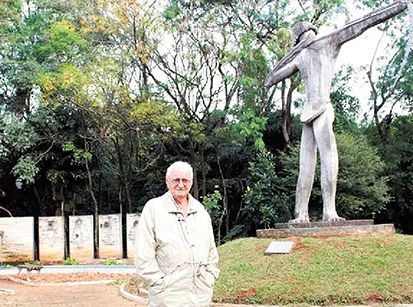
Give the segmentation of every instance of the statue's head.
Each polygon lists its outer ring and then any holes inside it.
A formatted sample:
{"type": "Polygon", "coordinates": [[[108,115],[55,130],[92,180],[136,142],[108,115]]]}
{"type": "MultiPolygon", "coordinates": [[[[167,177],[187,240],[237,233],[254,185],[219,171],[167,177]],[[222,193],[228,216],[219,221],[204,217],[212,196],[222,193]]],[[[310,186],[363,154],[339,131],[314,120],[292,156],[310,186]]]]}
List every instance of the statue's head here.
{"type": "Polygon", "coordinates": [[[300,41],[300,37],[305,33],[308,31],[314,31],[316,35],[318,32],[317,28],[311,23],[307,21],[300,21],[293,26],[292,30],[293,46],[295,46],[300,41]]]}

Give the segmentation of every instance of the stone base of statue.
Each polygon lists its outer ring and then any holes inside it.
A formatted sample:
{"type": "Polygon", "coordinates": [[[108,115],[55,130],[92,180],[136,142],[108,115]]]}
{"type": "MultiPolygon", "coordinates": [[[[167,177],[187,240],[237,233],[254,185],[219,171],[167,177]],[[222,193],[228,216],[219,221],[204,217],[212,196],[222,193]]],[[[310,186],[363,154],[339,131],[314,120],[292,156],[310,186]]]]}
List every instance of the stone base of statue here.
{"type": "Polygon", "coordinates": [[[325,222],[321,221],[319,222],[297,223],[279,223],[274,225],[274,228],[268,229],[260,229],[256,231],[257,237],[262,238],[282,238],[295,236],[302,237],[313,237],[336,236],[352,235],[387,234],[391,234],[395,232],[394,224],[375,224],[372,219],[367,219],[365,220],[344,220],[332,222],[325,222]]]}

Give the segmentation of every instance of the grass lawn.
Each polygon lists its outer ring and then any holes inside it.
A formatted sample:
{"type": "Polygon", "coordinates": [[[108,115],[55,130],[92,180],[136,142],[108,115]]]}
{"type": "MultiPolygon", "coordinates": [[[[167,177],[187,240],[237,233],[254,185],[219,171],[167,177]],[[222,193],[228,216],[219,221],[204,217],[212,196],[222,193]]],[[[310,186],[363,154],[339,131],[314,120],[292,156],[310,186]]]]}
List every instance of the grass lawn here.
{"type": "Polygon", "coordinates": [[[273,239],[244,238],[229,242],[219,247],[221,275],[215,286],[214,302],[257,304],[307,304],[316,305],[339,304],[400,303],[413,303],[413,236],[393,234],[384,236],[355,236],[320,238],[288,238],[295,241],[295,246],[291,254],[281,254],[265,256],[264,252],[273,239]]]}

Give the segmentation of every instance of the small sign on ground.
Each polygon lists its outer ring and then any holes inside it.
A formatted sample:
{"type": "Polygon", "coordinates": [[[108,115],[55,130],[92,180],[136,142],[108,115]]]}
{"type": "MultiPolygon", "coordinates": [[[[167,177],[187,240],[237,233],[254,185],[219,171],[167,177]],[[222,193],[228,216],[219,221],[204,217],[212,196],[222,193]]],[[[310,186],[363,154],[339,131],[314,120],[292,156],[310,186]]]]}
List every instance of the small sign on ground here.
{"type": "Polygon", "coordinates": [[[264,253],[265,255],[280,254],[286,254],[290,253],[294,245],[294,241],[272,241],[264,253]]]}

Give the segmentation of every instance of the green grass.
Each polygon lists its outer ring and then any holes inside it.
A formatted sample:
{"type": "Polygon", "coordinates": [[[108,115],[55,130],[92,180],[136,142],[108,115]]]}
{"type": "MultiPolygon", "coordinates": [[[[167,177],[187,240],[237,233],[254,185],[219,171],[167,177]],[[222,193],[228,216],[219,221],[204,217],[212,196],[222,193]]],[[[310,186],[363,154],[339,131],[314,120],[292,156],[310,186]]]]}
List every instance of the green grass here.
{"type": "Polygon", "coordinates": [[[215,286],[214,301],[221,302],[259,304],[307,304],[314,305],[383,303],[387,304],[400,303],[413,303],[413,236],[395,234],[386,236],[335,237],[327,238],[295,238],[296,246],[290,254],[265,256],[264,252],[272,240],[252,238],[239,239],[225,244],[219,247],[221,275],[215,286]]]}

